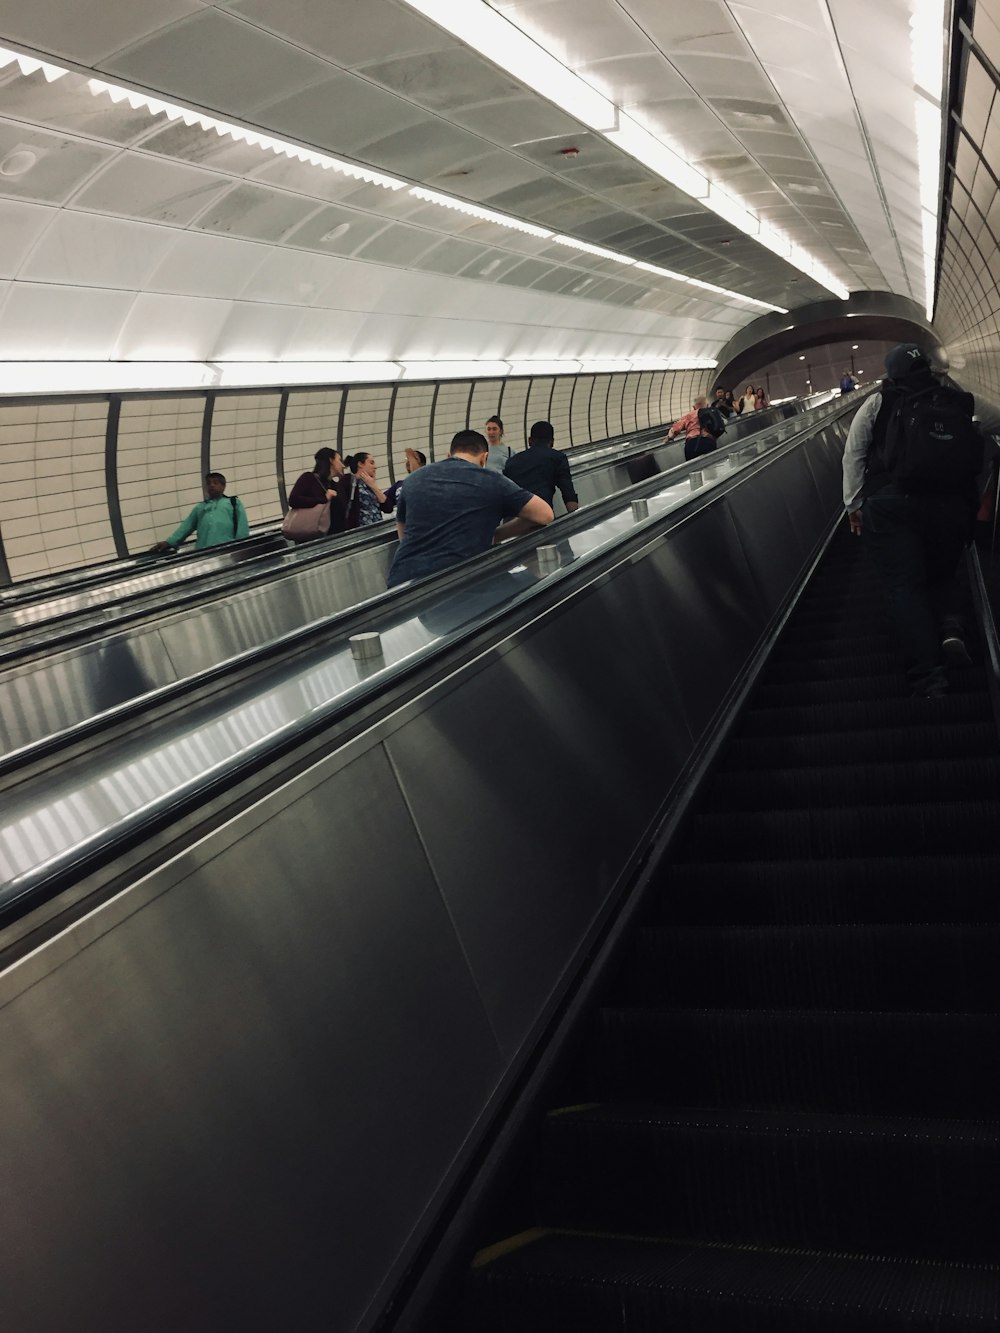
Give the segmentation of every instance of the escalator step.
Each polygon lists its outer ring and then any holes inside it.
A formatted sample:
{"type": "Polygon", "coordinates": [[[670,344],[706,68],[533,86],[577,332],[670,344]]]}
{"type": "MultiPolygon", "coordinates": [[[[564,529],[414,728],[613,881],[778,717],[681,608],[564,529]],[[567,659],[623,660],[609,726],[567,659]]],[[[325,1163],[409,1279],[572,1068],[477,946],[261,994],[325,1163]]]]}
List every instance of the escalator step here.
{"type": "Polygon", "coordinates": [[[739,736],[770,736],[844,730],[896,728],[910,725],[942,727],[973,721],[983,725],[989,698],[984,694],[958,693],[934,701],[913,698],[879,699],[808,705],[761,708],[751,707],[741,721],[739,736]]]}
{"type": "Polygon", "coordinates": [[[816,767],[738,769],[731,765],[710,783],[705,802],[713,810],[764,810],[768,808],[819,807],[846,803],[885,804],[927,800],[943,792],[952,800],[1000,799],[1000,756],[911,761],[905,766],[890,762],[816,767]]]}
{"type": "Polygon", "coordinates": [[[990,1122],[723,1111],[695,1108],[673,1110],[613,1104],[560,1111],[547,1117],[534,1177],[537,1222],[542,1226],[588,1232],[637,1234],[755,1246],[781,1246],[963,1262],[992,1262],[1000,1250],[1000,1125],[990,1122]]]}
{"type": "Polygon", "coordinates": [[[1000,1009],[1000,924],[925,924],[692,927],[666,926],[646,928],[639,933],[623,971],[623,995],[628,1004],[671,1008],[712,1006],[733,1008],[914,1011],[921,1010],[990,1013],[1000,1009]]]}
{"type": "Polygon", "coordinates": [[[581,1101],[648,1101],[661,1105],[858,1114],[1000,1118],[1000,1018],[999,1014],[842,1012],[824,1011],[623,1008],[603,1008],[596,1021],[589,1084],[581,1101]]]}
{"type": "Polygon", "coordinates": [[[880,806],[837,806],[804,810],[788,808],[759,811],[708,811],[695,815],[685,841],[685,854],[691,858],[709,848],[715,860],[806,859],[842,856],[945,855],[959,848],[965,852],[990,853],[997,843],[997,805],[989,800],[888,803],[880,806]]]}
{"type": "MultiPolygon", "coordinates": [[[[888,700],[906,698],[910,691],[903,675],[868,673],[864,659],[851,662],[855,674],[837,678],[802,679],[771,682],[769,678],[757,686],[749,703],[750,709],[765,708],[783,709],[804,705],[836,703],[843,701],[888,700]]],[[[968,669],[962,672],[949,674],[949,689],[952,696],[963,695],[978,691],[985,694],[986,680],[982,670],[968,669]]]]}
{"type": "Polygon", "coordinates": [[[808,860],[729,862],[708,860],[672,865],[664,871],[658,913],[660,921],[694,925],[816,923],[999,922],[1000,918],[1000,851],[979,857],[964,855],[808,860]]]}
{"type": "Polygon", "coordinates": [[[982,1333],[1000,1324],[1000,1272],[993,1268],[879,1259],[798,1249],[778,1251],[719,1245],[698,1246],[627,1237],[606,1237],[554,1233],[501,1253],[477,1267],[468,1288],[461,1333],[945,1333],[982,1333]]]}
{"type": "Polygon", "coordinates": [[[852,730],[792,732],[772,736],[758,735],[732,739],[725,750],[725,766],[743,770],[774,765],[812,767],[821,761],[826,765],[877,762],[905,763],[936,754],[955,756],[995,756],[997,752],[996,734],[980,720],[961,722],[934,722],[926,710],[923,716],[904,726],[852,730]]]}

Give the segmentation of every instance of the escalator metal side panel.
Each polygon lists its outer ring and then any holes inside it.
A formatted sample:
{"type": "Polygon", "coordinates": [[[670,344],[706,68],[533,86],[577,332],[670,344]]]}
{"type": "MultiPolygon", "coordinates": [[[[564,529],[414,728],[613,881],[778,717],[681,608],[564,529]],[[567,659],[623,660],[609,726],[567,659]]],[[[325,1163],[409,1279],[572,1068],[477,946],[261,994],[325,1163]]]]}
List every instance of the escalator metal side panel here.
{"type": "MultiPolygon", "coordinates": [[[[521,1065],[634,852],[771,619],[755,570],[764,533],[730,509],[735,489],[540,615],[525,621],[341,749],[287,781],[0,974],[0,1181],[15,1242],[0,1248],[0,1280],[11,1326],[95,1332],[140,1325],[147,1333],[227,1327],[369,1330],[498,1098],[521,1065]]],[[[749,480],[786,493],[786,512],[821,473],[827,478],[827,523],[839,504],[839,483],[828,469],[801,469],[795,449],[749,480]]],[[[798,541],[783,544],[785,588],[792,590],[806,565],[798,541]]],[[[834,432],[817,447],[835,453],[834,432]]],[[[773,581],[775,548],[765,558],[773,581]]]]}

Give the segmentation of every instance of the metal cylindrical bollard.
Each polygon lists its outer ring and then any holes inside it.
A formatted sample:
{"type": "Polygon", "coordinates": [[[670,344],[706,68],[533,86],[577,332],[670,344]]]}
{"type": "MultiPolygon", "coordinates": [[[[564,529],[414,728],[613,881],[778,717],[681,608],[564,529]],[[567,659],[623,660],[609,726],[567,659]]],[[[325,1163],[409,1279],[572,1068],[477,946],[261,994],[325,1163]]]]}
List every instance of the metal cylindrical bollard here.
{"type": "Polygon", "coordinates": [[[349,640],[353,658],[357,661],[364,662],[383,657],[383,650],[381,636],[378,632],[366,632],[350,636],[349,640]]]}
{"type": "Polygon", "coordinates": [[[649,517],[649,505],[647,499],[642,498],[631,501],[631,509],[633,520],[637,522],[641,521],[649,517]]]}
{"type": "Polygon", "coordinates": [[[689,485],[692,490],[700,488],[704,483],[704,474],[700,471],[689,472],[689,485]]]}
{"type": "Polygon", "coordinates": [[[553,572],[561,567],[561,558],[558,548],[553,545],[543,545],[536,548],[538,563],[539,573],[545,575],[553,572]]]}

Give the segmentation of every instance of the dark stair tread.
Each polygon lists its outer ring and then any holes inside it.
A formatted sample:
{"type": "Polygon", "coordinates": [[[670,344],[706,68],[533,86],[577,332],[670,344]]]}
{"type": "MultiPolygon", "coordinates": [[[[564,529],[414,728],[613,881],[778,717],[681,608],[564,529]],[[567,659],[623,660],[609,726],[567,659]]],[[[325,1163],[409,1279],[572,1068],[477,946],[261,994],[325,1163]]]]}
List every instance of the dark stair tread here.
{"type": "Polygon", "coordinates": [[[752,1007],[788,1006],[889,1011],[926,1007],[937,1011],[992,1012],[1000,1006],[1000,924],[888,924],[701,927],[652,926],[643,929],[636,938],[622,973],[622,984],[631,1002],[711,1003],[752,1007]]]}
{"type": "Polygon", "coordinates": [[[995,800],[931,801],[906,802],[890,802],[869,806],[838,804],[809,809],[790,808],[746,811],[703,811],[694,816],[684,838],[679,858],[697,859],[703,848],[711,848],[715,858],[739,860],[824,857],[836,858],[843,853],[876,856],[906,855],[923,851],[940,856],[956,850],[990,853],[996,844],[1000,822],[1000,806],[995,800]]]}
{"type": "Polygon", "coordinates": [[[760,1245],[804,1244],[812,1248],[969,1262],[992,1262],[1000,1249],[1000,1216],[995,1205],[1000,1186],[1000,1124],[967,1120],[679,1108],[673,1111],[633,1104],[549,1115],[537,1150],[534,1173],[535,1220],[542,1225],[611,1232],[623,1231],[760,1245]]]}
{"type": "Polygon", "coordinates": [[[842,1333],[922,1333],[995,1328],[1000,1317],[1000,1268],[770,1249],[551,1232],[478,1266],[468,1286],[467,1318],[461,1333],[842,1333]]]}
{"type": "Polygon", "coordinates": [[[548,1112],[547,1123],[554,1127],[569,1123],[667,1128],[677,1127],[715,1129],[751,1134],[798,1136],[838,1136],[876,1140],[905,1138],[917,1141],[942,1143],[959,1142],[986,1148],[1000,1146],[1000,1119],[964,1119],[957,1117],[920,1117],[901,1115],[864,1116],[847,1113],[783,1111],[705,1107],[671,1107],[631,1102],[604,1102],[577,1106],[553,1108],[548,1112]]]}
{"type": "Polygon", "coordinates": [[[819,704],[749,708],[739,725],[739,737],[764,736],[869,728],[876,730],[901,727],[915,723],[939,727],[973,721],[988,727],[991,723],[989,696],[984,692],[947,694],[944,698],[932,701],[910,698],[850,701],[819,704]]]}
{"type": "Polygon", "coordinates": [[[707,801],[716,812],[723,806],[743,810],[760,810],[769,805],[843,804],[922,800],[945,791],[951,800],[960,798],[1000,800],[1000,754],[913,761],[903,765],[888,761],[863,764],[816,765],[785,768],[774,765],[758,768],[728,766],[709,783],[707,801]]]}
{"type": "Polygon", "coordinates": [[[996,756],[999,748],[995,731],[980,720],[960,722],[935,721],[928,713],[921,718],[911,718],[907,725],[881,728],[818,730],[736,737],[727,744],[720,773],[730,768],[754,768],[766,765],[792,765],[815,766],[821,761],[826,767],[872,760],[878,762],[896,762],[926,759],[928,754],[996,756]]]}
{"type": "Polygon", "coordinates": [[[618,1004],[605,1006],[596,1014],[584,1078],[588,1101],[643,1101],[682,1106],[697,1104],[731,1108],[885,1115],[948,1116],[991,1119],[1000,1116],[1000,1014],[993,1012],[957,1012],[831,1008],[729,1007],[618,1004]]]}

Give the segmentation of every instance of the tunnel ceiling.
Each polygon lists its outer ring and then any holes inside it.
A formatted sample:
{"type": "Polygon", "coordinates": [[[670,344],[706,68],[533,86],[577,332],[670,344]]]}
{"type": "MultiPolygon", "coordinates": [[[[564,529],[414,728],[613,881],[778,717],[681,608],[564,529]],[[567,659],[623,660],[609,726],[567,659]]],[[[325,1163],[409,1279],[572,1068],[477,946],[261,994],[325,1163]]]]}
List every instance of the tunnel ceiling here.
{"type": "Polygon", "coordinates": [[[50,82],[53,71],[9,63],[0,72],[0,357],[7,359],[331,360],[603,356],[713,358],[768,305],[791,311],[830,299],[830,283],[851,292],[886,292],[923,306],[925,293],[911,19],[924,0],[863,5],[857,0],[767,0],[750,5],[703,0],[495,0],[491,8],[582,77],[645,135],[643,152],[573,117],[532,88],[524,69],[499,67],[401,0],[235,0],[76,0],[0,0],[0,43],[70,71],[50,82]],[[399,185],[390,190],[112,96],[121,86],[389,174],[399,185]],[[650,168],[649,131],[738,208],[797,247],[790,263],[650,168]],[[453,210],[412,194],[417,184],[613,253],[608,257],[453,210]],[[94,91],[89,75],[115,86],[94,91]]]}

